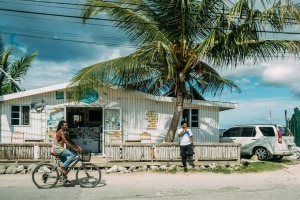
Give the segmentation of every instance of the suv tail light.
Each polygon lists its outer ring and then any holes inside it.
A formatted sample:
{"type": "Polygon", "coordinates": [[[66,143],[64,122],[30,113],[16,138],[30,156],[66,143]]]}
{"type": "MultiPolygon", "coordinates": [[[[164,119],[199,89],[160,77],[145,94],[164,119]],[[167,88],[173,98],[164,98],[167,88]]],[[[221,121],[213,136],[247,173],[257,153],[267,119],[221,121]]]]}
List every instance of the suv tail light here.
{"type": "Polygon", "coordinates": [[[282,144],[282,135],[279,129],[277,127],[276,130],[277,128],[278,138],[278,143],[281,144],[282,144]]]}

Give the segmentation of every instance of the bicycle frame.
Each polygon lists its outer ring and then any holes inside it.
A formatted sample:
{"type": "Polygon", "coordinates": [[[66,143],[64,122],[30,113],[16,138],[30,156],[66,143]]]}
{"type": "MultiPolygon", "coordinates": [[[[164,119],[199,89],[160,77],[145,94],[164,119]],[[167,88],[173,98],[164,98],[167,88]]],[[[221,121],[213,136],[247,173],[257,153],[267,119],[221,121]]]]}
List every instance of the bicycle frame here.
{"type": "MultiPolygon", "coordinates": [[[[77,154],[77,155],[71,163],[71,164],[68,168],[67,170],[66,168],[67,174],[75,167],[77,163],[81,161],[83,165],[83,162],[82,162],[79,154],[77,154]]],[[[57,168],[62,161],[60,160],[58,156],[56,156],[56,161],[55,168],[57,168]]]]}

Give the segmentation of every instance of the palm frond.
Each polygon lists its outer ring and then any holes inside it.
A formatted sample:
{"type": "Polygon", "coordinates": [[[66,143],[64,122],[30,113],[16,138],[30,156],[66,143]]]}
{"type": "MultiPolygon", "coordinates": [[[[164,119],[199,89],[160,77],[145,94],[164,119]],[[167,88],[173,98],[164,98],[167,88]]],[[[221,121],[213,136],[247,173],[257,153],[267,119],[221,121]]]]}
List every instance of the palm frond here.
{"type": "MultiPolygon", "coordinates": [[[[82,13],[82,15],[84,22],[93,17],[103,12],[105,12],[113,22],[117,28],[118,28],[126,32],[131,39],[131,41],[139,45],[150,41],[157,40],[162,41],[165,43],[170,43],[170,42],[165,35],[161,33],[161,32],[153,21],[149,21],[149,19],[154,20],[154,12],[152,12],[149,6],[148,10],[144,10],[140,12],[134,10],[128,9],[128,4],[123,3],[126,1],[119,1],[119,3],[114,3],[106,1],[98,0],[88,0],[82,13]]],[[[136,9],[140,9],[140,7],[136,5],[136,9]]],[[[141,3],[143,1],[136,1],[137,3],[141,3]]],[[[143,7],[143,4],[139,5],[143,7]]]]}
{"type": "Polygon", "coordinates": [[[193,66],[191,70],[187,79],[187,80],[194,90],[200,93],[201,94],[208,92],[212,93],[212,95],[221,95],[224,89],[226,88],[231,92],[235,91],[239,93],[241,92],[241,90],[236,84],[229,80],[222,77],[221,76],[217,71],[207,64],[201,61],[200,61],[195,65],[193,66]]]}
{"type": "Polygon", "coordinates": [[[31,63],[33,60],[37,55],[37,53],[34,53],[30,55],[25,55],[15,62],[11,64],[7,71],[7,73],[9,76],[10,77],[5,76],[3,81],[2,82],[2,89],[4,93],[4,94],[8,94],[17,92],[21,91],[21,89],[18,84],[15,83],[17,82],[21,82],[21,78],[24,78],[28,70],[31,66],[31,63]]]}

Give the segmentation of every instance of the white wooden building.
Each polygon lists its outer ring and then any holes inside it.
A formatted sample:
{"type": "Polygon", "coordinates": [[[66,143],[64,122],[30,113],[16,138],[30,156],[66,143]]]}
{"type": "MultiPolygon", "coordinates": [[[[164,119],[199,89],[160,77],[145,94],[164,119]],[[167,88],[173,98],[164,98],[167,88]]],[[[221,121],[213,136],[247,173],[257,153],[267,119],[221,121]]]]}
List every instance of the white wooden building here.
{"type": "MultiPolygon", "coordinates": [[[[171,97],[160,97],[147,94],[140,92],[127,92],[117,89],[103,87],[96,89],[91,89],[86,97],[79,102],[71,102],[68,98],[68,93],[66,90],[68,83],[47,87],[1,96],[0,97],[0,143],[27,142],[49,142],[56,130],[56,126],[60,120],[64,119],[69,123],[69,127],[71,138],[85,149],[90,149],[96,153],[103,152],[104,144],[112,142],[141,142],[141,133],[145,132],[150,134],[148,141],[152,143],[163,142],[171,121],[175,106],[176,99],[171,97]],[[120,136],[118,140],[118,133],[120,136]]],[[[222,111],[235,108],[236,104],[232,103],[211,101],[193,100],[191,103],[187,102],[184,105],[184,110],[182,118],[187,119],[190,127],[193,132],[195,142],[219,142],[219,112],[222,111]]],[[[174,142],[179,141],[176,137],[174,142]]]]}

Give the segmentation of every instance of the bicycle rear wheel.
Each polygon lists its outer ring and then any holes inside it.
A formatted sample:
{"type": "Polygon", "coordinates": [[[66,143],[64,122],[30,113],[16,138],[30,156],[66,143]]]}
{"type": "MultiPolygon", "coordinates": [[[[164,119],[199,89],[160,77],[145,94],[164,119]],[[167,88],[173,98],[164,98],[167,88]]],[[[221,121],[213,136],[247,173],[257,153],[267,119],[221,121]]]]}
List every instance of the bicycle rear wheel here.
{"type": "Polygon", "coordinates": [[[39,188],[44,189],[51,188],[55,186],[57,184],[59,176],[58,169],[57,171],[56,167],[51,164],[48,164],[44,163],[46,164],[41,164],[36,167],[32,173],[32,180],[35,185],[39,188]]]}
{"type": "Polygon", "coordinates": [[[100,182],[101,178],[101,172],[99,168],[95,165],[93,164],[87,163],[85,164],[84,164],[78,168],[76,174],[76,178],[81,187],[87,188],[91,188],[94,187],[100,182]]]}

